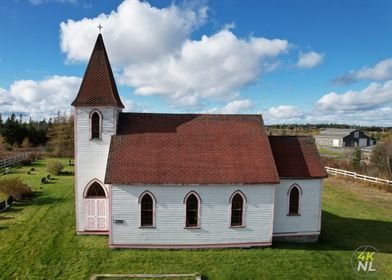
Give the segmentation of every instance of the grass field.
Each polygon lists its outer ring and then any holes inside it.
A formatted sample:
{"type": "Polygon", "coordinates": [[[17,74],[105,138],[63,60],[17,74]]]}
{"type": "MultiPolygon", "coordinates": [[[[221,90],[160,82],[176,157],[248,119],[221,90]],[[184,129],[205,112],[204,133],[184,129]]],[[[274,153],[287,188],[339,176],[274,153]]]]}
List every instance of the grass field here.
{"type": "MultiPolygon", "coordinates": [[[[323,215],[321,240],[317,244],[303,245],[275,243],[273,247],[261,249],[187,250],[109,250],[107,236],[76,236],[75,228],[73,175],[57,176],[50,184],[42,185],[39,178],[46,176],[45,161],[41,160],[33,164],[36,171],[33,176],[25,174],[31,167],[25,167],[15,170],[15,174],[5,176],[20,176],[39,193],[31,200],[16,204],[4,213],[0,213],[0,279],[87,279],[94,273],[190,273],[199,272],[207,279],[359,279],[350,266],[352,251],[362,245],[372,245],[382,252],[383,271],[378,272],[376,279],[392,279],[392,193],[385,193],[375,189],[360,188],[353,183],[333,178],[326,180],[323,196],[323,215]]],[[[65,171],[72,171],[70,166],[65,171]]]]}
{"type": "Polygon", "coordinates": [[[338,158],[345,158],[347,157],[343,151],[336,150],[332,150],[324,148],[319,148],[318,150],[321,156],[328,156],[338,158]]]}

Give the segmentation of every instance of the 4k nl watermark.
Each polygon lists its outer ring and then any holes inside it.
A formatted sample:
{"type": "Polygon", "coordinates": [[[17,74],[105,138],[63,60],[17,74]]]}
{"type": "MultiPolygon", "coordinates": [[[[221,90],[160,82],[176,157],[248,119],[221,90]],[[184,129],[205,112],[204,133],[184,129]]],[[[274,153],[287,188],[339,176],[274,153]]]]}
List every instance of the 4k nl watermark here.
{"type": "Polygon", "coordinates": [[[363,276],[372,276],[376,274],[378,270],[377,263],[377,258],[376,260],[378,253],[379,253],[377,249],[371,246],[365,245],[367,246],[362,246],[358,248],[353,252],[351,262],[353,270],[357,273],[363,276]]]}

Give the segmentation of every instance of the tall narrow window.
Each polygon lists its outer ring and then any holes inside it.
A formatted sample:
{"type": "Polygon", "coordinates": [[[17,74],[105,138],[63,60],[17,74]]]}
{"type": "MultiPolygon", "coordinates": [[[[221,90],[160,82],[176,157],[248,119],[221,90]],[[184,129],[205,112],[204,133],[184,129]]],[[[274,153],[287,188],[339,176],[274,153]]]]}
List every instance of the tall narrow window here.
{"type": "Polygon", "coordinates": [[[187,197],[186,202],[186,227],[198,227],[199,225],[199,203],[198,199],[195,194],[191,194],[187,197]]]}
{"type": "Polygon", "coordinates": [[[289,191],[289,215],[299,215],[299,201],[300,191],[298,187],[297,186],[293,186],[289,191]]]}
{"type": "Polygon", "coordinates": [[[153,219],[154,213],[154,201],[151,195],[147,193],[142,196],[140,203],[141,205],[141,227],[153,227],[154,225],[154,217],[153,219]]]}
{"type": "Polygon", "coordinates": [[[231,226],[235,227],[236,226],[243,226],[243,222],[244,204],[244,200],[241,194],[239,193],[238,193],[234,195],[231,202],[231,226]]]}
{"type": "Polygon", "coordinates": [[[91,139],[100,139],[100,117],[98,113],[99,112],[94,112],[91,117],[91,139]]]}

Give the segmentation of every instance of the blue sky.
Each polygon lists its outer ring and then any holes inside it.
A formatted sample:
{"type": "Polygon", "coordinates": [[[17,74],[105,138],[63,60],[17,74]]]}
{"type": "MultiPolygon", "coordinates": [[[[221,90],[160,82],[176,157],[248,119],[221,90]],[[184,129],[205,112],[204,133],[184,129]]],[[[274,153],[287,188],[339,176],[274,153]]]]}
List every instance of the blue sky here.
{"type": "Polygon", "coordinates": [[[392,2],[388,1],[222,1],[149,1],[142,3],[136,0],[115,1],[67,0],[5,0],[0,5],[0,111],[4,116],[14,111],[38,118],[51,116],[58,110],[69,110],[71,101],[75,97],[97,34],[96,23],[102,23],[104,40],[115,72],[118,87],[128,111],[228,113],[262,113],[267,123],[326,122],[381,125],[392,125],[392,18],[389,13],[392,9],[392,2]]]}

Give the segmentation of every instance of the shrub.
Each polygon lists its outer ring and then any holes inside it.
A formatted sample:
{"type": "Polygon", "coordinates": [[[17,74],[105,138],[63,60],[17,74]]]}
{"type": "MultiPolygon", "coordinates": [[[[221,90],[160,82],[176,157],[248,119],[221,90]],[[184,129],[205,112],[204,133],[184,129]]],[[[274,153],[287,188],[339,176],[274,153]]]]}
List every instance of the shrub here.
{"type": "Polygon", "coordinates": [[[47,166],[47,171],[53,174],[53,175],[57,175],[61,174],[62,171],[64,167],[62,163],[61,162],[56,160],[53,160],[49,162],[47,166]]]}
{"type": "Polygon", "coordinates": [[[33,161],[40,159],[42,157],[42,153],[38,151],[34,151],[36,152],[32,152],[30,153],[30,157],[31,157],[33,161]]]}
{"type": "Polygon", "coordinates": [[[27,166],[31,165],[32,161],[33,160],[29,157],[25,159],[20,162],[23,166],[27,166]]]}
{"type": "Polygon", "coordinates": [[[30,197],[33,193],[31,189],[28,185],[24,183],[18,178],[6,178],[8,179],[4,179],[0,180],[0,192],[4,193],[17,199],[21,199],[23,198],[30,197]]]}

